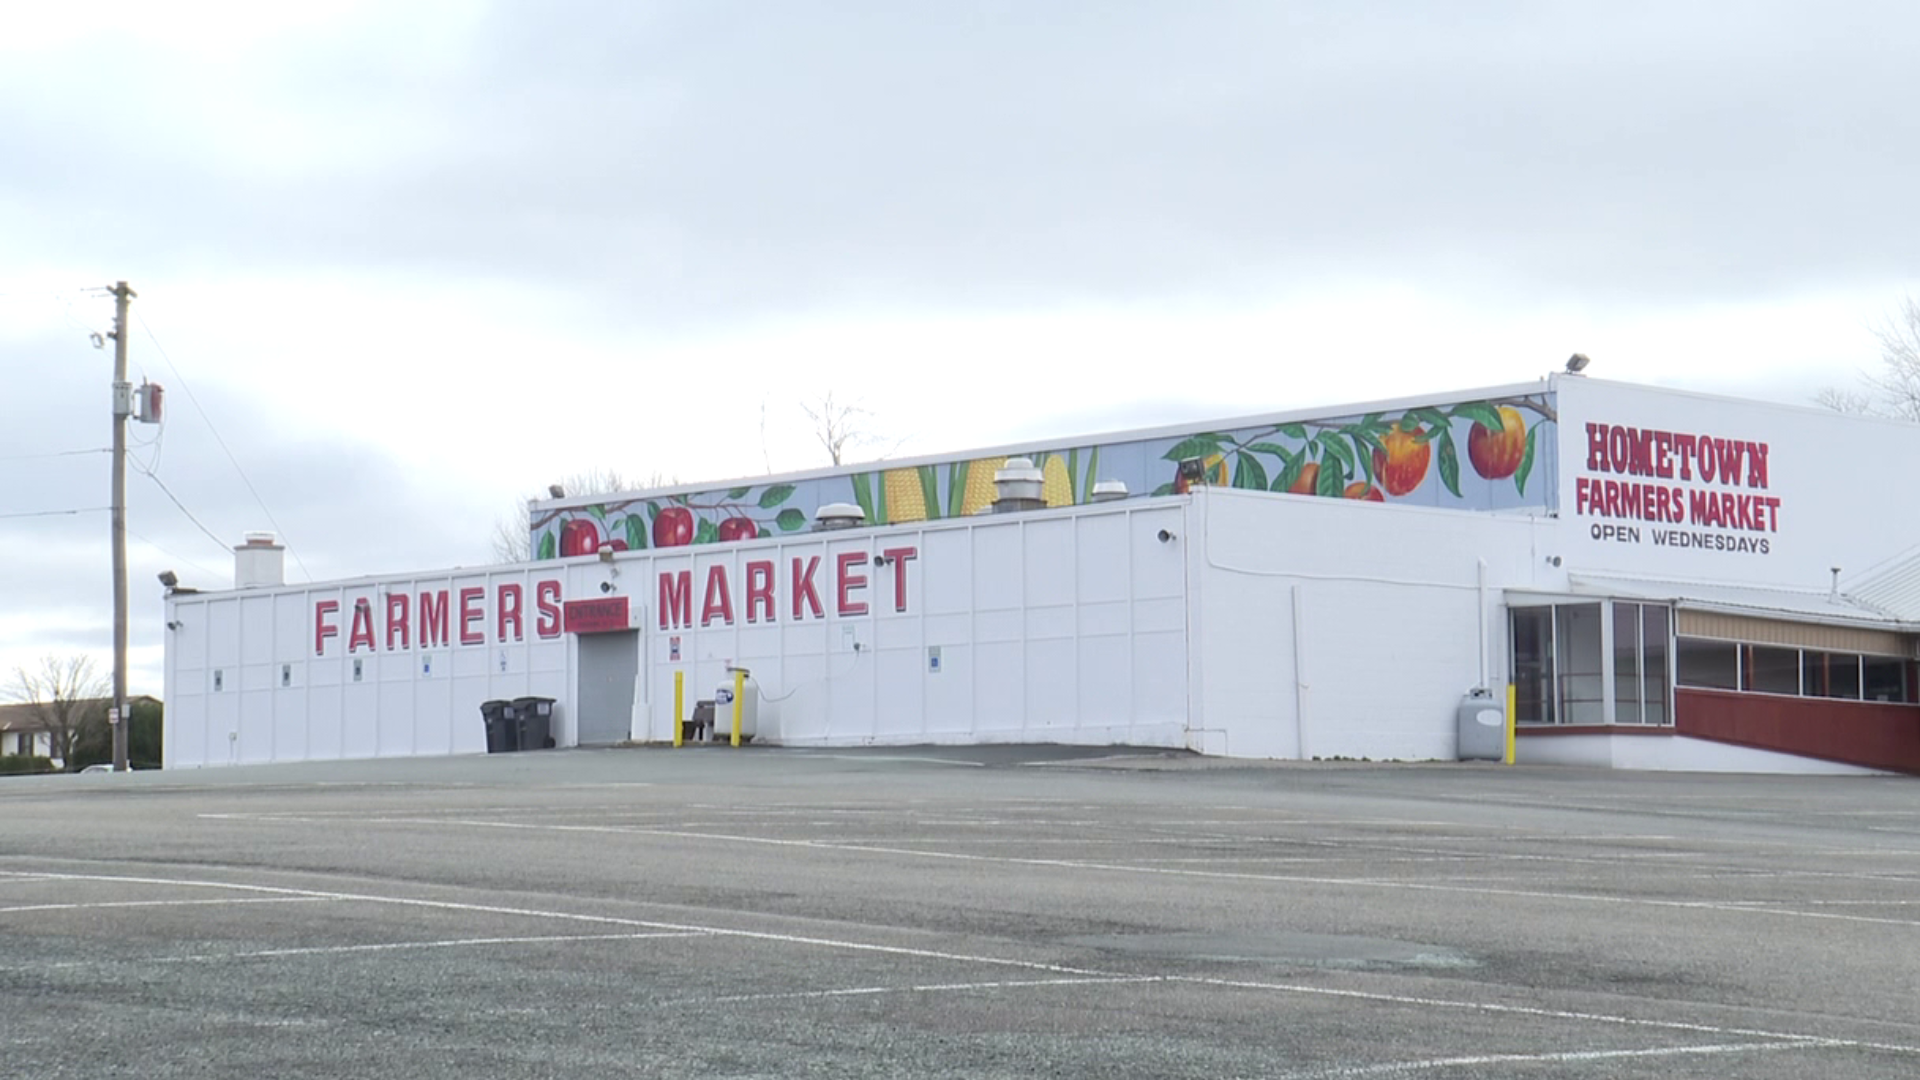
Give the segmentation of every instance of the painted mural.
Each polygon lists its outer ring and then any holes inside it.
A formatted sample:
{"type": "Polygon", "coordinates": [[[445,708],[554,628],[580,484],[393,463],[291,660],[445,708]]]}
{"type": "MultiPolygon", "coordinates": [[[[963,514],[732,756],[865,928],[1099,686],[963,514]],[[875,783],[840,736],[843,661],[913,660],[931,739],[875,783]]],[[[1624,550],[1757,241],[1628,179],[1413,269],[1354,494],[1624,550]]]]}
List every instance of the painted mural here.
{"type": "Polygon", "coordinates": [[[623,551],[729,542],[807,530],[818,507],[832,503],[857,503],[871,524],[903,523],[968,516],[989,509],[994,498],[994,473],[1012,456],[1029,456],[1044,476],[1044,496],[1049,508],[1090,502],[1097,481],[1122,480],[1132,496],[1183,494],[1195,484],[1466,510],[1551,510],[1557,505],[1556,414],[1551,394],[1452,402],[1318,419],[1293,419],[1232,429],[1196,430],[1188,434],[889,467],[884,462],[819,477],[662,494],[640,493],[612,496],[602,503],[538,512],[530,523],[537,560],[594,555],[604,543],[623,551]]]}

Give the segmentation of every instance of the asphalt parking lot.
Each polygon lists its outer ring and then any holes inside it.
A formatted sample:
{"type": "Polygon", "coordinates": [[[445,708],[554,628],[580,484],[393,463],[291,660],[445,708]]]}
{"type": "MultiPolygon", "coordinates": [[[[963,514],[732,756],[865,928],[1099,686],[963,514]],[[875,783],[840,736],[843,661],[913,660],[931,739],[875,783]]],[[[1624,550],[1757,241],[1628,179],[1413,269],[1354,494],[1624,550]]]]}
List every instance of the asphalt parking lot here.
{"type": "Polygon", "coordinates": [[[1027,748],[827,752],[702,748],[610,750],[0,781],[0,1075],[26,1077],[1329,1077],[1911,1077],[1920,1074],[1920,781],[1659,774],[1476,765],[1235,765],[1175,755],[1027,748]]]}

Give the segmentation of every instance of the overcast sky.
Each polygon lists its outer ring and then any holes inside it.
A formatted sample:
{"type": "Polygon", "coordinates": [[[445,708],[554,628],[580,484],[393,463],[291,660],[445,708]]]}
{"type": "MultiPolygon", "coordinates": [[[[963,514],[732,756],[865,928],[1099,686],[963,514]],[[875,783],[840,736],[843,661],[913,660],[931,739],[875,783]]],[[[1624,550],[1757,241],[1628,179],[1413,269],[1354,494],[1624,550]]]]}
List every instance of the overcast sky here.
{"type": "Polygon", "coordinates": [[[95,3],[16,5],[0,43],[0,672],[50,651],[110,655],[108,396],[112,357],[87,339],[112,321],[99,287],[124,278],[137,290],[133,372],[168,386],[169,423],[140,428],[129,489],[134,692],[161,692],[160,569],[198,586],[230,584],[230,545],[249,529],[284,533],[292,581],[487,562],[494,523],[554,478],[594,467],[702,481],[826,464],[798,403],[827,393],[870,409],[875,448],[903,455],[1534,379],[1584,350],[1596,375],[1798,402],[1877,363],[1870,327],[1920,286],[1913,177],[1920,176],[1920,120],[1912,58],[1920,11],[1913,3],[1087,2],[562,2],[95,3]]]}

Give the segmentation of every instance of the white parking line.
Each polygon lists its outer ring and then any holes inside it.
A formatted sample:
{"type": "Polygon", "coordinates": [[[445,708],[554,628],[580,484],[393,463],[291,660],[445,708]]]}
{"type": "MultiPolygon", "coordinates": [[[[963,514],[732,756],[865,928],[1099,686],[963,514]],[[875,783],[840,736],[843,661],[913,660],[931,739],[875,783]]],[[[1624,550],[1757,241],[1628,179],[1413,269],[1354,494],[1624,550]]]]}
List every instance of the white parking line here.
{"type": "Polygon", "coordinates": [[[1411,1073],[1436,1069],[1473,1068],[1499,1064],[1551,1064],[1690,1055],[1709,1056],[1826,1048],[1835,1044],[1824,1041],[1741,1043],[1640,1049],[1484,1055],[1340,1067],[1319,1071],[1280,1074],[1284,1080],[1332,1080],[1411,1073]]]}
{"type": "Polygon", "coordinates": [[[0,914],[119,908],[139,908],[158,907],[321,902],[321,897],[290,896],[286,897],[201,899],[193,900],[169,900],[125,901],[43,904],[0,907],[0,914]]]}
{"type": "Polygon", "coordinates": [[[299,947],[226,953],[197,954],[141,958],[154,963],[188,963],[251,959],[380,952],[401,950],[595,941],[623,941],[706,936],[703,932],[644,932],[625,934],[517,936],[364,944],[360,945],[299,947]]]}
{"type": "Polygon", "coordinates": [[[842,989],[676,999],[665,1001],[661,1005],[709,1005],[750,1003],[781,1000],[821,1000],[833,998],[893,994],[950,992],[1042,987],[1161,982],[1165,980],[1159,976],[1116,976],[1111,976],[934,984],[903,986],[872,986],[842,989]]]}
{"type": "MultiPolygon", "coordinates": [[[[1087,981],[1130,981],[1175,983],[1364,1001],[1407,1007],[1450,1009],[1729,1037],[1772,1040],[1810,1048],[1849,1048],[1920,1056],[1920,1045],[1889,1044],[1785,1032],[1466,1000],[1431,998],[1313,985],[1177,975],[1146,976],[1014,958],[976,955],[821,937],[690,925],[620,917],[427,899],[193,879],[116,875],[35,872],[32,876],[44,879],[213,889],[382,904],[437,910],[526,917],[679,932],[676,936],[703,936],[810,946],[858,952],[996,966],[1082,977],[1087,981]]],[[[0,878],[30,876],[23,872],[0,870],[0,878]]],[[[933,988],[967,984],[931,984],[933,988]]]]}
{"type": "MultiPolygon", "coordinates": [[[[459,819],[368,818],[369,823],[437,825],[509,830],[572,832],[663,837],[900,856],[917,858],[1063,868],[1135,874],[1459,894],[1688,910],[1736,912],[1744,914],[1920,928],[1920,920],[1888,918],[1709,901],[1668,900],[1639,897],[1379,879],[1258,873],[1248,871],[1210,870],[1073,860],[932,851],[884,846],[642,827],[545,824],[459,819]]],[[[273,821],[299,821],[289,816],[273,821]]]]}

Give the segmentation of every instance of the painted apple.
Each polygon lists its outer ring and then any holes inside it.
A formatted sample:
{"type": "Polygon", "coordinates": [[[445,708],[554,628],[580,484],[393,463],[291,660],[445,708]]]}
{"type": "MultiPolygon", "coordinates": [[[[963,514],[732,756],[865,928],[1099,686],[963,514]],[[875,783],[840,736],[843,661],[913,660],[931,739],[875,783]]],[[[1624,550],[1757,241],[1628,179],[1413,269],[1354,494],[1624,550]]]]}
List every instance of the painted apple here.
{"type": "Polygon", "coordinates": [[[626,540],[619,538],[613,538],[606,542],[604,546],[616,551],[623,551],[628,550],[628,544],[626,540]]]}
{"type": "Polygon", "coordinates": [[[1298,476],[1286,490],[1290,493],[1304,495],[1312,495],[1317,493],[1317,486],[1320,467],[1317,462],[1308,462],[1302,467],[1298,476]]]}
{"type": "Polygon", "coordinates": [[[1385,498],[1380,489],[1362,481],[1349,484],[1344,490],[1343,498],[1379,502],[1384,502],[1385,498]]]}
{"type": "Polygon", "coordinates": [[[1416,423],[1409,429],[1402,426],[1404,422],[1398,423],[1381,438],[1382,449],[1375,450],[1373,454],[1375,472],[1387,494],[1398,496],[1407,494],[1417,488],[1427,473],[1432,452],[1430,443],[1420,438],[1424,430],[1416,423]]]}
{"type": "Polygon", "coordinates": [[[691,545],[694,535],[694,522],[692,512],[685,507],[672,506],[661,510],[655,519],[652,528],[653,546],[657,548],[691,545]]]}
{"type": "Polygon", "coordinates": [[[1481,477],[1489,479],[1503,479],[1516,474],[1524,452],[1526,437],[1525,421],[1515,408],[1502,406],[1497,409],[1502,425],[1500,431],[1493,431],[1478,423],[1474,424],[1468,439],[1468,457],[1474,469],[1481,477]]]}
{"type": "Polygon", "coordinates": [[[564,523],[560,531],[559,544],[559,553],[561,557],[571,557],[596,554],[600,546],[600,535],[598,529],[592,521],[581,519],[573,519],[564,523]]]}
{"type": "Polygon", "coordinates": [[[757,538],[759,534],[757,525],[750,519],[743,517],[733,517],[722,521],[718,527],[718,539],[722,542],[730,542],[740,540],[757,538]]]}

